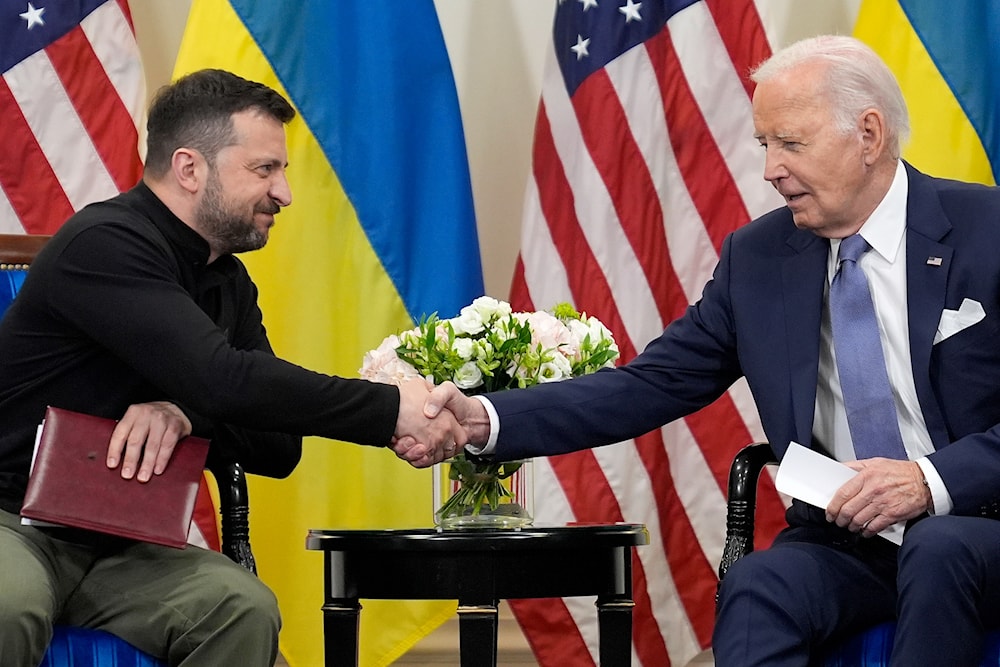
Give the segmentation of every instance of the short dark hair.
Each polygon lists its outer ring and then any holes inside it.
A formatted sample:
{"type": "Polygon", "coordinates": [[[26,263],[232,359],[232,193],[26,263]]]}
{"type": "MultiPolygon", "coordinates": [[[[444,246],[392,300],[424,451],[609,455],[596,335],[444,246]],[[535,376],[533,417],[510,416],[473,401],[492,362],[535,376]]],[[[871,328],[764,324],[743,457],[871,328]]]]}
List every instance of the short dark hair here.
{"type": "Polygon", "coordinates": [[[161,176],[169,170],[173,153],[180,147],[196,148],[212,165],[219,150],[236,142],[232,119],[233,114],[248,110],[255,110],[286,124],[294,118],[296,111],[283,96],[266,85],[247,80],[222,69],[204,69],[186,75],[159,90],[150,106],[147,124],[147,151],[145,169],[151,176],[161,176]]]}

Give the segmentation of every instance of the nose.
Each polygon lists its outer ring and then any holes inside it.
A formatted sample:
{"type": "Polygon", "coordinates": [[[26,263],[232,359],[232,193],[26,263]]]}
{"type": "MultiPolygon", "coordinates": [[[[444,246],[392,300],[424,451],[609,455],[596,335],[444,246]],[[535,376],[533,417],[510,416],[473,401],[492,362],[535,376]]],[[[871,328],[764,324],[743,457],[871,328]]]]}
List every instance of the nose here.
{"type": "Polygon", "coordinates": [[[282,207],[290,205],[292,201],[292,193],[284,170],[280,170],[273,178],[269,192],[269,196],[282,207]]]}
{"type": "Polygon", "coordinates": [[[780,157],[780,151],[772,149],[765,149],[765,160],[763,178],[767,181],[773,184],[778,180],[787,176],[788,173],[783,161],[780,157]]]}

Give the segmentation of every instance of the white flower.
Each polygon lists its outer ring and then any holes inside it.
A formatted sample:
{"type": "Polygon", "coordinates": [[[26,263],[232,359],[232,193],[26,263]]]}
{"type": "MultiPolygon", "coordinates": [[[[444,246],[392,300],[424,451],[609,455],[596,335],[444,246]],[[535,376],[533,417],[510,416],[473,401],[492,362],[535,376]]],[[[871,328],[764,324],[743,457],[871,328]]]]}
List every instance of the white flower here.
{"type": "Polygon", "coordinates": [[[479,334],[485,330],[485,323],[483,318],[480,313],[468,306],[462,309],[459,316],[450,320],[456,334],[461,335],[465,334],[472,335],[479,334]]]}
{"type": "Polygon", "coordinates": [[[587,323],[581,320],[572,320],[566,323],[567,328],[569,329],[574,340],[579,346],[582,342],[590,332],[590,329],[587,323]]]}
{"type": "Polygon", "coordinates": [[[549,361],[542,364],[539,369],[538,379],[540,383],[559,381],[568,378],[572,376],[572,367],[567,358],[558,353],[549,361]]]}
{"type": "Polygon", "coordinates": [[[489,297],[480,297],[464,308],[457,317],[442,320],[434,315],[426,317],[416,328],[386,338],[380,346],[365,356],[362,374],[367,379],[396,383],[411,377],[424,376],[435,385],[450,379],[463,390],[492,391],[560,380],[595,371],[602,366],[611,366],[619,353],[609,330],[595,318],[581,315],[568,304],[560,304],[551,312],[513,312],[509,304],[489,297]]]}
{"type": "Polygon", "coordinates": [[[476,299],[473,302],[468,308],[478,313],[483,321],[490,322],[494,320],[507,318],[512,312],[510,305],[506,302],[497,300],[491,297],[484,296],[476,299]]]}
{"type": "Polygon", "coordinates": [[[473,344],[474,346],[474,357],[479,358],[491,358],[494,354],[494,347],[488,340],[475,340],[473,344]]]}
{"type": "Polygon", "coordinates": [[[413,347],[421,345],[421,333],[419,329],[412,329],[400,333],[397,337],[392,335],[381,344],[379,350],[388,343],[391,337],[392,338],[396,339],[396,344],[392,347],[393,351],[395,355],[395,349],[401,345],[405,345],[409,347],[413,347]]]}
{"type": "Polygon", "coordinates": [[[471,360],[475,351],[476,343],[475,341],[469,338],[455,338],[453,349],[459,357],[465,360],[471,360]]]}
{"type": "MultiPolygon", "coordinates": [[[[509,304],[489,297],[480,297],[461,310],[457,317],[442,320],[433,314],[422,319],[418,327],[385,339],[379,347],[365,355],[361,375],[368,380],[398,384],[405,380],[423,376],[431,385],[451,381],[466,394],[527,387],[594,372],[603,366],[612,366],[619,353],[610,331],[595,318],[582,315],[569,304],[559,304],[550,312],[513,312],[509,304]]],[[[478,512],[487,506],[494,508],[498,498],[507,493],[497,477],[497,464],[475,462],[460,456],[454,460],[449,475],[457,471],[461,489],[438,512],[444,517],[451,510],[478,512]]]]}
{"type": "MultiPolygon", "coordinates": [[[[587,324],[591,339],[591,348],[595,347],[603,341],[607,341],[610,349],[617,353],[620,350],[614,340],[612,332],[596,317],[588,317],[587,324]]],[[[614,360],[609,360],[605,365],[609,367],[614,366],[614,360]]]]}
{"type": "Polygon", "coordinates": [[[483,378],[482,373],[478,367],[474,362],[467,362],[455,371],[453,381],[458,388],[463,390],[472,389],[483,384],[483,378]]]}

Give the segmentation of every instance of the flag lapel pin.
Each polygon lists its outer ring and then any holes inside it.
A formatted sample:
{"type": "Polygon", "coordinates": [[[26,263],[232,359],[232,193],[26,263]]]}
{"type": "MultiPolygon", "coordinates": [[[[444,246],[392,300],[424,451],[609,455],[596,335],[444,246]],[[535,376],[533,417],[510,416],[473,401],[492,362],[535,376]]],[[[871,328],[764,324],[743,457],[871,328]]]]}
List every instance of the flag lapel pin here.
{"type": "Polygon", "coordinates": [[[942,257],[936,257],[932,256],[927,259],[926,264],[933,266],[942,266],[942,257]]]}

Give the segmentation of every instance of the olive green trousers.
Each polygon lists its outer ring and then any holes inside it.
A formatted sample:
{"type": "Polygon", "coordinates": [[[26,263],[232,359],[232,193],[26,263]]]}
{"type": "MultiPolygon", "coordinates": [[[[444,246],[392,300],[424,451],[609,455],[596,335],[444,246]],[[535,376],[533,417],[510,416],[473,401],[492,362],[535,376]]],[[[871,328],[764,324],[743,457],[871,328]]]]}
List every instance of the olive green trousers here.
{"type": "Polygon", "coordinates": [[[260,580],[219,553],[190,546],[178,549],[62,529],[21,526],[20,517],[0,510],[0,665],[7,667],[37,667],[51,638],[53,623],[102,629],[175,666],[205,666],[272,667],[276,657],[280,619],[275,596],[260,580]]]}

